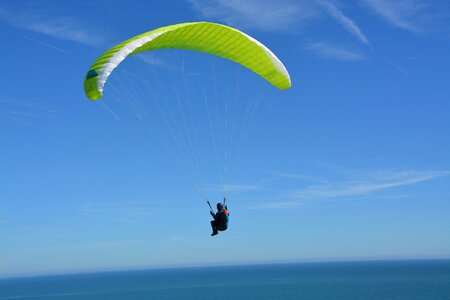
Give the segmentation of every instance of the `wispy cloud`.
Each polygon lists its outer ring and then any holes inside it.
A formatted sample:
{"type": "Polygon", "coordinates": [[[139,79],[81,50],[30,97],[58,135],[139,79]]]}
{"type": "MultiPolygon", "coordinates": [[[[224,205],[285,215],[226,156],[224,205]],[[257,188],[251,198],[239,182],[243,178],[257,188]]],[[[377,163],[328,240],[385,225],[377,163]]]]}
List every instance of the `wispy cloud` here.
{"type": "Polygon", "coordinates": [[[388,64],[392,66],[395,70],[401,73],[406,75],[410,75],[410,73],[404,68],[398,64],[393,62],[394,61],[388,60],[386,60],[388,64]]]}
{"type": "Polygon", "coordinates": [[[448,176],[450,172],[434,171],[429,172],[407,171],[403,171],[397,173],[393,172],[387,173],[381,173],[371,176],[367,180],[346,181],[338,183],[312,186],[296,193],[295,197],[298,199],[325,199],[351,197],[366,195],[397,187],[415,184],[437,178],[437,177],[448,176]]]}
{"type": "Polygon", "coordinates": [[[266,172],[272,177],[269,177],[258,181],[262,183],[267,182],[279,180],[290,179],[308,182],[323,182],[323,180],[315,176],[305,174],[297,173],[285,172],[275,171],[266,172]]]}
{"type": "Polygon", "coordinates": [[[117,222],[134,223],[138,223],[141,219],[150,215],[159,210],[158,205],[162,205],[180,203],[177,201],[168,201],[160,202],[156,201],[144,202],[99,202],[89,201],[78,211],[84,216],[117,222]]]}
{"type": "Polygon", "coordinates": [[[5,106],[9,106],[18,108],[25,109],[32,111],[49,113],[53,114],[57,112],[55,109],[47,107],[48,106],[41,105],[34,102],[26,101],[20,101],[15,99],[7,98],[0,98],[0,105],[5,106]]]}
{"type": "Polygon", "coordinates": [[[361,42],[366,45],[369,45],[369,42],[367,38],[363,33],[361,29],[357,26],[355,22],[346,15],[335,5],[329,1],[323,0],[316,0],[319,5],[334,19],[361,42]]]}
{"type": "Polygon", "coordinates": [[[282,209],[296,207],[300,206],[302,203],[298,201],[294,200],[286,200],[286,198],[281,198],[281,199],[268,202],[264,202],[250,208],[255,209],[282,209]]]}
{"type": "Polygon", "coordinates": [[[92,33],[92,30],[89,30],[82,25],[82,21],[66,16],[53,16],[45,14],[35,10],[20,9],[9,10],[0,7],[0,21],[17,28],[46,35],[58,39],[71,41],[82,44],[95,47],[103,44],[104,42],[102,35],[92,33]]]}
{"type": "Polygon", "coordinates": [[[115,203],[97,203],[87,202],[80,210],[81,215],[88,217],[97,218],[105,220],[121,222],[130,223],[136,223],[136,220],[134,218],[130,218],[128,213],[123,210],[126,209],[130,209],[125,204],[115,203]]]}
{"type": "Polygon", "coordinates": [[[254,184],[226,184],[222,186],[220,185],[212,185],[207,188],[208,191],[219,191],[224,190],[228,192],[238,193],[259,190],[261,186],[254,184]]]}
{"type": "Polygon", "coordinates": [[[284,208],[301,205],[308,201],[351,199],[372,196],[379,196],[381,192],[393,189],[416,184],[442,177],[449,176],[450,171],[401,171],[397,172],[378,172],[365,176],[361,179],[352,179],[323,184],[311,185],[301,189],[286,191],[286,194],[278,201],[270,201],[262,204],[257,208],[284,208]]]}
{"type": "Polygon", "coordinates": [[[214,18],[231,25],[248,28],[252,28],[267,31],[292,30],[293,25],[298,25],[315,18],[318,11],[316,6],[312,1],[300,0],[282,0],[278,1],[260,0],[188,0],[195,11],[205,18],[214,18]]]}
{"type": "Polygon", "coordinates": [[[43,105],[39,104],[36,102],[22,101],[14,99],[6,98],[0,98],[0,112],[3,116],[7,117],[11,120],[26,123],[32,120],[40,118],[57,118],[57,111],[53,109],[43,105]]]}
{"type": "Polygon", "coordinates": [[[161,67],[170,69],[174,69],[175,67],[169,63],[167,61],[155,56],[150,54],[142,53],[135,56],[138,58],[149,65],[153,67],[161,67]]]}
{"type": "MultiPolygon", "coordinates": [[[[355,21],[345,14],[332,2],[325,0],[307,1],[299,0],[295,1],[291,0],[272,1],[264,0],[217,0],[213,1],[197,0],[189,0],[193,8],[200,16],[211,19],[217,19],[227,24],[243,28],[252,28],[264,31],[273,32],[298,32],[301,27],[305,25],[324,18],[328,16],[333,19],[361,43],[370,47],[370,43],[367,37],[357,25],[355,21]]],[[[323,57],[347,61],[356,61],[366,59],[366,57],[358,52],[324,42],[319,42],[315,43],[309,43],[305,48],[323,57]]]]}
{"type": "MultiPolygon", "coordinates": [[[[188,76],[200,76],[201,74],[196,72],[192,72],[188,71],[185,67],[185,61],[184,54],[176,51],[177,50],[168,51],[165,55],[160,53],[156,54],[148,53],[140,53],[134,56],[139,59],[145,63],[151,68],[159,68],[182,73],[188,76]]],[[[140,77],[142,80],[142,77],[138,75],[133,76],[140,77]]]]}
{"type": "Polygon", "coordinates": [[[178,234],[172,234],[166,237],[168,242],[173,246],[174,246],[187,243],[197,242],[198,240],[194,235],[178,234]]]}
{"type": "Polygon", "coordinates": [[[402,0],[390,1],[388,0],[364,0],[364,2],[369,9],[379,16],[386,22],[392,26],[410,31],[414,33],[422,33],[431,30],[444,27],[447,32],[450,24],[450,3],[447,1],[402,0]]]}
{"type": "MultiPolygon", "coordinates": [[[[80,251],[90,251],[88,252],[97,251],[101,251],[110,250],[114,248],[121,248],[126,247],[130,245],[136,245],[141,244],[149,240],[145,239],[129,239],[131,240],[97,241],[99,242],[76,244],[68,244],[57,246],[49,246],[44,249],[45,252],[53,253],[56,252],[80,251]]],[[[35,248],[29,250],[35,250],[35,248]]]]}
{"type": "Polygon", "coordinates": [[[322,57],[346,61],[357,61],[364,60],[367,58],[360,53],[356,52],[357,51],[347,49],[340,46],[332,45],[328,43],[324,42],[310,42],[304,45],[304,49],[322,57]]]}
{"type": "Polygon", "coordinates": [[[26,36],[24,36],[24,38],[40,45],[56,51],[64,54],[68,54],[70,53],[62,49],[44,42],[40,41],[30,37],[26,36]]]}
{"type": "Polygon", "coordinates": [[[260,189],[260,187],[256,185],[252,185],[234,184],[228,184],[226,185],[225,186],[225,190],[231,192],[241,192],[254,191],[260,189]]]}

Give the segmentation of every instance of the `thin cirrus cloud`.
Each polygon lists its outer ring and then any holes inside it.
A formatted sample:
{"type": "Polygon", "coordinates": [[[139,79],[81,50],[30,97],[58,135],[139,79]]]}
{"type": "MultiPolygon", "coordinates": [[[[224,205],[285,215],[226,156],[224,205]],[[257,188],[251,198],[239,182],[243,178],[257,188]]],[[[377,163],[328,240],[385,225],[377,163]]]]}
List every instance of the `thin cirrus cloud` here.
{"type": "Polygon", "coordinates": [[[69,52],[62,49],[41,41],[30,37],[28,36],[24,36],[24,38],[29,40],[35,43],[45,47],[56,51],[65,54],[70,54],[69,52]]]}
{"type": "Polygon", "coordinates": [[[229,24],[267,31],[296,31],[298,27],[324,17],[324,15],[328,15],[362,43],[366,45],[370,44],[368,39],[362,31],[351,18],[344,14],[336,5],[329,1],[324,0],[308,1],[296,0],[298,1],[284,0],[275,2],[264,0],[217,0],[213,1],[195,0],[190,0],[192,7],[196,11],[203,17],[212,18],[216,18],[229,24]]]}
{"type": "Polygon", "coordinates": [[[0,114],[5,119],[9,121],[19,122],[20,124],[29,125],[31,121],[35,121],[41,119],[51,118],[53,119],[58,118],[58,112],[51,108],[34,102],[26,101],[21,101],[16,99],[6,98],[0,98],[0,114]]]}
{"type": "Polygon", "coordinates": [[[401,73],[406,75],[410,75],[409,71],[407,70],[403,67],[396,63],[391,61],[392,60],[386,60],[388,64],[389,64],[397,71],[401,73]]]}
{"type": "Polygon", "coordinates": [[[301,23],[307,22],[317,17],[318,10],[316,5],[312,1],[298,0],[283,0],[279,1],[257,0],[216,0],[212,1],[206,0],[188,0],[193,9],[203,17],[210,18],[214,18],[231,25],[242,27],[253,28],[269,32],[278,31],[292,31],[301,23]]]}
{"type": "Polygon", "coordinates": [[[404,171],[396,173],[381,173],[371,176],[367,180],[347,181],[335,184],[312,186],[296,193],[295,197],[298,199],[326,199],[361,196],[371,194],[385,190],[408,185],[412,185],[418,183],[431,180],[443,176],[448,176],[450,172],[442,171],[418,172],[420,171],[404,171]]]}
{"type": "Polygon", "coordinates": [[[351,34],[354,36],[362,43],[369,46],[370,44],[368,39],[361,30],[351,18],[346,15],[335,5],[332,2],[323,0],[316,0],[317,4],[321,7],[338,23],[343,27],[351,34]]]}
{"type": "MultiPolygon", "coordinates": [[[[184,57],[178,56],[172,52],[172,57],[164,56],[160,54],[158,56],[147,53],[138,53],[135,57],[146,63],[149,67],[154,68],[160,68],[168,70],[177,71],[186,75],[191,76],[199,76],[199,73],[189,71],[184,68],[184,61],[183,63],[184,57]]],[[[141,76],[135,75],[139,77],[141,76]]]]}
{"type": "Polygon", "coordinates": [[[155,201],[151,202],[145,201],[110,202],[109,202],[91,200],[84,204],[79,210],[80,214],[85,217],[100,219],[115,222],[133,223],[138,224],[149,216],[161,210],[163,210],[166,205],[180,204],[180,201],[173,200],[155,201]]]}
{"type": "Polygon", "coordinates": [[[162,55],[157,56],[147,53],[139,53],[135,56],[149,66],[153,68],[154,67],[164,68],[165,69],[179,71],[183,71],[183,69],[179,66],[181,65],[182,67],[182,59],[177,57],[172,57],[172,59],[171,60],[166,57],[162,57],[162,55]]]}
{"type": "Polygon", "coordinates": [[[104,42],[100,35],[94,35],[82,25],[80,21],[71,17],[57,16],[59,17],[53,17],[39,12],[26,10],[9,10],[0,7],[0,21],[9,25],[20,29],[38,33],[62,40],[66,40],[93,47],[97,47],[105,43],[104,42]]]}
{"type": "Polygon", "coordinates": [[[356,61],[365,60],[366,58],[364,55],[356,51],[352,50],[325,42],[308,42],[303,48],[308,51],[312,52],[318,56],[322,57],[327,58],[345,61],[356,61]]]}
{"type": "Polygon", "coordinates": [[[218,191],[223,190],[228,192],[232,192],[236,193],[253,191],[260,190],[260,186],[255,184],[225,184],[222,186],[218,185],[214,185],[207,189],[213,191],[218,191]]]}
{"type": "MultiPolygon", "coordinates": [[[[336,5],[329,1],[324,0],[308,1],[296,1],[284,0],[275,2],[271,1],[251,0],[246,1],[238,0],[217,1],[189,0],[190,4],[196,12],[203,17],[210,18],[214,18],[231,25],[242,27],[251,28],[270,32],[277,31],[286,31],[295,32],[304,25],[322,19],[326,16],[330,17],[341,26],[361,43],[369,47],[370,45],[368,38],[352,19],[343,13],[336,5]]],[[[333,45],[327,42],[315,42],[305,44],[304,49],[314,53],[319,56],[327,58],[345,61],[359,61],[368,58],[359,52],[341,46],[333,45]]]]}
{"type": "Polygon", "coordinates": [[[281,208],[287,208],[304,204],[307,201],[320,201],[346,199],[355,199],[355,197],[372,197],[379,196],[381,192],[393,189],[417,184],[450,175],[450,171],[400,171],[398,172],[378,172],[357,180],[351,179],[338,182],[315,185],[311,185],[299,190],[293,190],[286,192],[289,194],[282,197],[285,200],[267,202],[258,207],[262,209],[281,208]]]}
{"type": "Polygon", "coordinates": [[[143,216],[150,214],[155,208],[147,205],[149,203],[118,202],[120,203],[102,202],[94,202],[90,201],[83,206],[80,210],[81,214],[86,217],[96,218],[115,222],[138,223],[138,220],[143,216]]]}
{"type": "Polygon", "coordinates": [[[427,1],[421,0],[398,0],[394,1],[380,0],[364,0],[363,2],[367,8],[380,17],[385,22],[394,27],[400,28],[417,34],[433,31],[448,30],[450,23],[450,3],[447,1],[441,1],[431,0],[427,1]]]}

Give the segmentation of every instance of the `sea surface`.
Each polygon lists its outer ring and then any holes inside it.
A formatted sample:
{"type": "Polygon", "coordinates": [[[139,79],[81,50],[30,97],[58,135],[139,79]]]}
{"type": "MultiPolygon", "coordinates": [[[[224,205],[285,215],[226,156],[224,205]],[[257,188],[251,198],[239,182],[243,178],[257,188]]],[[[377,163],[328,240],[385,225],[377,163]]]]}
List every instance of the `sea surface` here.
{"type": "Polygon", "coordinates": [[[382,261],[360,262],[308,263],[194,268],[126,271],[67,275],[0,279],[0,299],[72,299],[76,300],[99,299],[153,299],[164,300],[181,299],[185,300],[218,299],[272,299],[276,300],[293,299],[403,299],[407,300],[422,299],[426,300],[443,299],[450,299],[450,260],[425,260],[421,261],[382,261]]]}

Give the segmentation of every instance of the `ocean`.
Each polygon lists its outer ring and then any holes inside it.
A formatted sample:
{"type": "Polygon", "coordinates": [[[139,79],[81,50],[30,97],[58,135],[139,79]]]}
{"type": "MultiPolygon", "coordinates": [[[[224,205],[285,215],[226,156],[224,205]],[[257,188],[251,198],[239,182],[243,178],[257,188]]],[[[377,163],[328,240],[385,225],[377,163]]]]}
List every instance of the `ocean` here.
{"type": "Polygon", "coordinates": [[[257,299],[266,300],[303,299],[307,300],[324,299],[399,299],[410,300],[421,299],[425,300],[450,299],[450,260],[423,260],[419,261],[388,261],[305,263],[215,267],[205,267],[111,272],[0,279],[0,299],[72,299],[76,300],[99,299],[155,299],[162,300],[241,299],[246,300],[257,299]]]}

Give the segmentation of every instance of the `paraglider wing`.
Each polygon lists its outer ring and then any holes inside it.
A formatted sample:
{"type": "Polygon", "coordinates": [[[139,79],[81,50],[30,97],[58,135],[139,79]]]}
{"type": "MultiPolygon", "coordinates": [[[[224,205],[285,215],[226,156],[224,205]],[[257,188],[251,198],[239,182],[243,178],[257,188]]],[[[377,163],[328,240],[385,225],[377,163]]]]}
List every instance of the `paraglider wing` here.
{"type": "Polygon", "coordinates": [[[102,54],[92,65],[85,77],[84,87],[87,97],[92,100],[97,100],[102,97],[105,84],[110,74],[126,57],[140,52],[159,49],[174,48],[198,51],[207,53],[228,59],[244,66],[261,76],[276,87],[283,90],[290,88],[291,84],[288,72],[281,62],[270,50],[257,40],[238,30],[224,25],[207,22],[192,22],[166,26],[138,35],[119,44],[102,54]]]}

